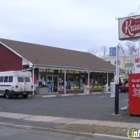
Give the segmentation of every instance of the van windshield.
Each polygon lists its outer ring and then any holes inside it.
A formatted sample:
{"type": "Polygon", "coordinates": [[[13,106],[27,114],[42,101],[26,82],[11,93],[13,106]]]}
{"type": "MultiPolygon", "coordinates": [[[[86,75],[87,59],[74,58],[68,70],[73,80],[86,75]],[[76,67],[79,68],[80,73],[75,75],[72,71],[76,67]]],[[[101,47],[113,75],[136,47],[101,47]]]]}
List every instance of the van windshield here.
{"type": "Polygon", "coordinates": [[[23,77],[17,77],[19,83],[20,82],[24,82],[23,77]]]}
{"type": "Polygon", "coordinates": [[[29,77],[25,77],[25,82],[30,82],[30,78],[29,77]]]}

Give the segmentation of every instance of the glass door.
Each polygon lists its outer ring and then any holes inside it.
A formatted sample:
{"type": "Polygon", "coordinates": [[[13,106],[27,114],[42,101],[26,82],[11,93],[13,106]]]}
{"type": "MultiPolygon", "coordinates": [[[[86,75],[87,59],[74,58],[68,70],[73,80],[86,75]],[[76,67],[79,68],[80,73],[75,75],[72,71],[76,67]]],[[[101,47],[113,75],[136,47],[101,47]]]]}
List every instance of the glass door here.
{"type": "Polygon", "coordinates": [[[47,83],[48,91],[49,93],[53,93],[58,92],[58,76],[50,75],[51,76],[47,76],[47,83]]]}
{"type": "Polygon", "coordinates": [[[53,92],[52,83],[53,85],[53,80],[52,76],[47,76],[47,82],[48,92],[51,93],[53,92]]]}

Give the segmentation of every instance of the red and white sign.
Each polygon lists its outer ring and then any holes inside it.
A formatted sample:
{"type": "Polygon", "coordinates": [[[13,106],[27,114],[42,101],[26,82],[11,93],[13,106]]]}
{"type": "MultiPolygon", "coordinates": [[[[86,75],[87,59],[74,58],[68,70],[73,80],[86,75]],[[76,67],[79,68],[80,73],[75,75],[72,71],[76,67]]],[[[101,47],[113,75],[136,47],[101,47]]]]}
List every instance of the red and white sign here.
{"type": "Polygon", "coordinates": [[[140,36],[140,16],[132,16],[134,17],[121,18],[117,21],[119,21],[119,39],[122,40],[126,40],[134,38],[139,38],[140,36]]]}
{"type": "Polygon", "coordinates": [[[129,77],[129,113],[131,114],[140,115],[140,107],[139,109],[140,105],[140,74],[130,74],[129,77]]]}
{"type": "Polygon", "coordinates": [[[135,73],[140,73],[140,57],[136,57],[134,60],[135,64],[135,73]]]}

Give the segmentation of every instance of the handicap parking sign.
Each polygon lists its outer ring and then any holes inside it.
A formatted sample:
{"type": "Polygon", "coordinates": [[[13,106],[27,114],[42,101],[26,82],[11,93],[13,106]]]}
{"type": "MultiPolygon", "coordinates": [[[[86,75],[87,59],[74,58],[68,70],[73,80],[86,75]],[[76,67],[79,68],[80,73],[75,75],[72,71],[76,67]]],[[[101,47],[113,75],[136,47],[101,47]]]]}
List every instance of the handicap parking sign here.
{"type": "Polygon", "coordinates": [[[109,50],[109,56],[116,56],[116,47],[110,47],[109,50]]]}

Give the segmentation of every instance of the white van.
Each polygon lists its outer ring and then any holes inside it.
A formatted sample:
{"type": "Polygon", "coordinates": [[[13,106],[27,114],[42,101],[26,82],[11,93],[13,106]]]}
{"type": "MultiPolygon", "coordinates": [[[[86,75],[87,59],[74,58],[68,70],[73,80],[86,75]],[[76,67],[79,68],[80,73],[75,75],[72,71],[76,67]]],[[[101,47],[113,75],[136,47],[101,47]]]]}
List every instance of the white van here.
{"type": "Polygon", "coordinates": [[[32,94],[33,92],[33,84],[31,74],[31,72],[27,71],[7,71],[5,72],[0,72],[0,95],[2,95],[6,97],[8,99],[10,99],[12,95],[13,96],[17,96],[22,95],[24,99],[25,98],[29,97],[28,96],[28,94],[32,94]]]}

